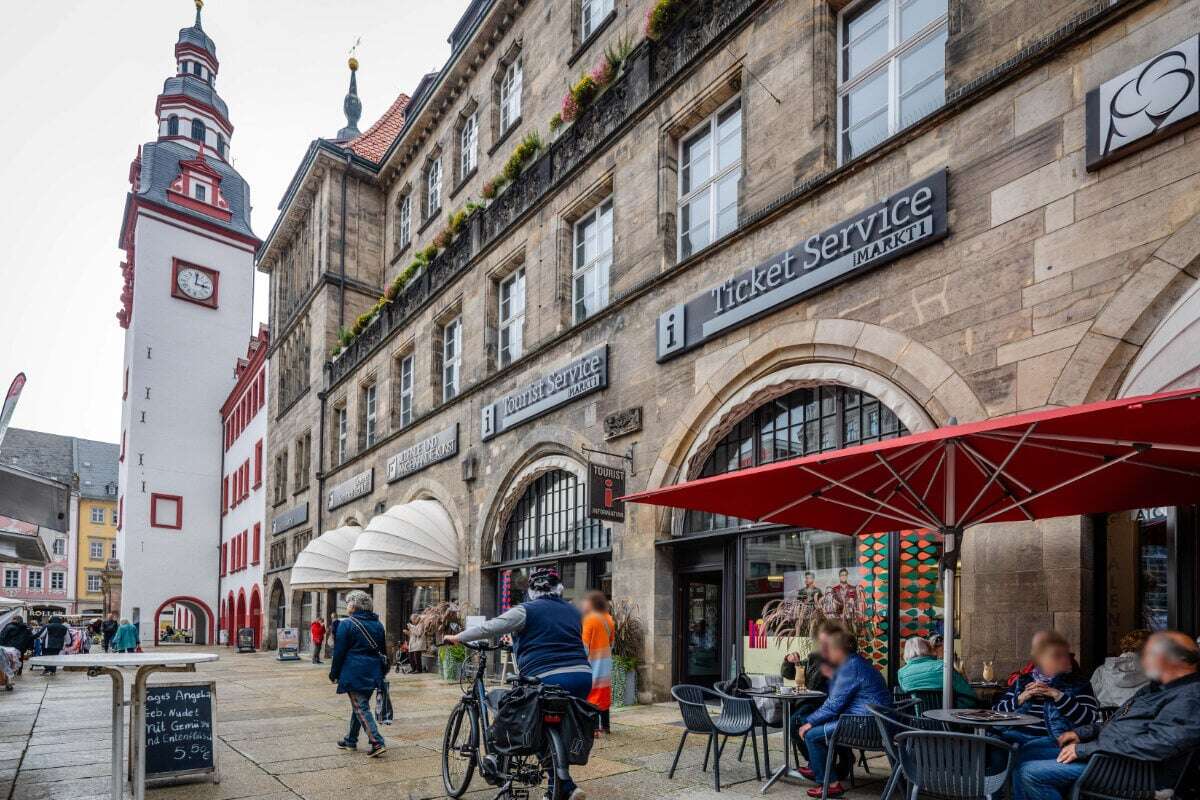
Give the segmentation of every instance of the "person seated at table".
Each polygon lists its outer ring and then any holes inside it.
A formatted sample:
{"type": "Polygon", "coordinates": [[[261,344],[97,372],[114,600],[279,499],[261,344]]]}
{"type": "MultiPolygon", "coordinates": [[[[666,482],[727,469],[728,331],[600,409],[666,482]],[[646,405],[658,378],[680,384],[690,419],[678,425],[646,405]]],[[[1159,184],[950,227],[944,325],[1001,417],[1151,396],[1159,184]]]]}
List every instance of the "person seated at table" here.
{"type": "MultiPolygon", "coordinates": [[[[1035,667],[1035,663],[1032,657],[1021,668],[1013,672],[1008,676],[1006,684],[1011,687],[1020,677],[1029,675],[1035,667]]],[[[1031,651],[1037,648],[1038,644],[1044,637],[1054,635],[1060,635],[1057,631],[1045,629],[1034,632],[1031,642],[1031,651]]],[[[1069,653],[1073,672],[1082,675],[1082,671],[1077,661],[1074,653],[1069,653]]]]}
{"type": "MultiPolygon", "coordinates": [[[[920,637],[911,637],[905,641],[903,650],[904,664],[898,671],[897,677],[901,690],[907,692],[922,690],[943,690],[943,681],[944,661],[934,656],[933,648],[929,641],[920,637]]],[[[976,708],[979,704],[976,694],[964,676],[955,671],[953,675],[956,707],[965,708],[976,708]]]]}
{"type": "MultiPolygon", "coordinates": [[[[1083,725],[1058,737],[1061,750],[1041,759],[1026,759],[1017,764],[1014,777],[1015,800],[1061,800],[1069,795],[1073,784],[1084,771],[1086,760],[1097,753],[1118,755],[1149,762],[1168,762],[1183,753],[1200,747],[1200,647],[1184,633],[1166,630],[1151,636],[1141,655],[1142,669],[1150,681],[1128,700],[1107,723],[1083,725]]],[[[1169,789],[1179,782],[1178,764],[1158,766],[1154,773],[1160,789],[1169,789]]]]}
{"type": "MultiPolygon", "coordinates": [[[[825,701],[805,718],[798,731],[807,752],[809,766],[798,771],[819,785],[824,783],[826,762],[831,738],[842,715],[870,715],[869,705],[892,706],[891,693],[884,679],[868,660],[857,653],[857,641],[855,636],[837,624],[824,624],[819,634],[824,657],[835,669],[825,701]]],[[[828,787],[828,797],[841,797],[845,791],[840,780],[834,780],[828,787]]],[[[821,790],[820,786],[808,790],[809,797],[821,797],[821,790]]],[[[848,774],[848,770],[837,775],[848,774]]]]}
{"type": "MultiPolygon", "coordinates": [[[[781,664],[780,673],[785,682],[795,682],[798,673],[803,675],[805,688],[810,691],[827,693],[829,679],[833,672],[832,666],[824,659],[819,646],[806,657],[797,652],[789,653],[781,664]]],[[[805,708],[806,704],[797,704],[797,711],[793,713],[793,719],[805,716],[820,705],[821,700],[814,700],[811,707],[805,708]]]]}
{"type": "Polygon", "coordinates": [[[1102,707],[1119,707],[1149,682],[1141,667],[1140,658],[1145,645],[1152,632],[1144,629],[1134,629],[1121,638],[1119,645],[1119,656],[1105,658],[1105,662],[1094,671],[1091,678],[1091,684],[1095,692],[1097,700],[1102,707]]]}
{"type": "Polygon", "coordinates": [[[1050,630],[1037,637],[1033,651],[1034,668],[1026,675],[1020,676],[993,707],[998,711],[1031,715],[1039,719],[1038,723],[1026,726],[999,729],[996,735],[1021,749],[1017,752],[1017,760],[1051,758],[1058,750],[1057,740],[1065,734],[1096,721],[1098,705],[1089,682],[1074,671],[1068,642],[1061,634],[1050,630]]]}

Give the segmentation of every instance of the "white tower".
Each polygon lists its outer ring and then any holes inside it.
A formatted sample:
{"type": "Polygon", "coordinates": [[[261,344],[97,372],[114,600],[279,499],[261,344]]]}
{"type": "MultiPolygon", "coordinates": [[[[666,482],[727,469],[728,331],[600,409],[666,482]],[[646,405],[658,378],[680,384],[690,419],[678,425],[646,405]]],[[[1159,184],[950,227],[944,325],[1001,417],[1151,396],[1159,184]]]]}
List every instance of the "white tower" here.
{"type": "Polygon", "coordinates": [[[202,0],[198,0],[195,25],[181,30],[175,50],[177,69],[157,98],[158,139],[141,147],[132,167],[119,245],[126,253],[120,322],[125,329],[118,549],[122,572],[121,616],[138,623],[142,642],[157,641],[164,626],[186,624],[197,644],[214,642],[219,569],[222,438],[221,406],[235,382],[231,367],[245,352],[253,315],[254,254],[260,242],[251,229],[248,186],[228,162],[232,130],[226,106],[214,89],[219,66],[214,44],[201,27],[202,0]]]}

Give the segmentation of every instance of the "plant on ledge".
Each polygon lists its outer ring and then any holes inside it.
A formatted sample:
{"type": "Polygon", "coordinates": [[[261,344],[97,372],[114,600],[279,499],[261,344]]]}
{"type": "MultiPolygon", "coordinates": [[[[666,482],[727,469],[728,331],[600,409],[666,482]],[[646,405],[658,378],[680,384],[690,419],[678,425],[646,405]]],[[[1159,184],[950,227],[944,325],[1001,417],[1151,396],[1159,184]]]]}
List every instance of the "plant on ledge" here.
{"type": "Polygon", "coordinates": [[[633,50],[632,38],[623,35],[614,45],[610,45],[590,72],[582,75],[568,90],[562,101],[561,108],[550,120],[551,131],[556,132],[565,124],[573,121],[602,94],[605,89],[616,80],[622,67],[633,50]]]}
{"type": "MultiPolygon", "coordinates": [[[[537,132],[530,132],[517,145],[498,176],[484,183],[480,193],[484,199],[489,201],[495,198],[505,186],[518,178],[527,165],[532,162],[545,147],[545,143],[537,132]]],[[[482,207],[477,204],[468,203],[468,207],[475,205],[477,210],[482,207]]]]}
{"type": "Polygon", "coordinates": [[[652,40],[657,40],[678,22],[687,8],[690,4],[690,0],[654,0],[647,11],[645,25],[645,35],[652,40]]]}

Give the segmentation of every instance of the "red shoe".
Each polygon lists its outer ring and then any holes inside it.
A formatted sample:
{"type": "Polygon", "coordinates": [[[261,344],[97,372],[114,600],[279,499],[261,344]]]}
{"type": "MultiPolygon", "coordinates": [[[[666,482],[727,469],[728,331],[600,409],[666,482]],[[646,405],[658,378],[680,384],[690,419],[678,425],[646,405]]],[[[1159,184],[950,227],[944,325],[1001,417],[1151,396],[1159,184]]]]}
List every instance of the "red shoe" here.
{"type": "Polygon", "coordinates": [[[807,779],[811,780],[815,780],[815,774],[813,770],[809,767],[799,767],[797,770],[799,774],[800,774],[807,779]]]}
{"type": "MultiPolygon", "coordinates": [[[[832,798],[837,798],[841,797],[845,794],[845,790],[840,782],[834,782],[829,785],[827,792],[827,797],[832,798]]],[[[815,798],[819,798],[823,795],[821,787],[815,787],[807,790],[807,796],[815,798]]]]}

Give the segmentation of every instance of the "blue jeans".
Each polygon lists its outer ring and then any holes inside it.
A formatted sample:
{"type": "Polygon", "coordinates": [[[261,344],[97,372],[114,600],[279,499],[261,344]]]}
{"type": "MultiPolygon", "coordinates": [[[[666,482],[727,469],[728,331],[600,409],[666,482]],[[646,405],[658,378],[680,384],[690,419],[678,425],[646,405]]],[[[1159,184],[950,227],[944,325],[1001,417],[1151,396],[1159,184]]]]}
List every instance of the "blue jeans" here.
{"type": "Polygon", "coordinates": [[[1085,762],[1078,761],[1068,764],[1059,764],[1054,758],[1046,760],[1025,760],[1017,765],[1013,783],[1014,789],[1014,800],[1064,800],[1070,793],[1071,787],[1082,774],[1085,768],[1085,762]]]}
{"type": "Polygon", "coordinates": [[[361,693],[353,692],[346,692],[352,707],[349,730],[346,741],[352,745],[356,745],[360,730],[365,729],[370,746],[382,746],[385,742],[379,731],[371,710],[370,703],[372,692],[361,693]]]}
{"type": "Polygon", "coordinates": [[[813,726],[805,735],[804,740],[808,755],[809,765],[814,774],[814,780],[818,783],[824,783],[826,766],[829,750],[829,741],[837,727],[838,722],[833,721],[813,726]]]}
{"type": "MultiPolygon", "coordinates": [[[[579,699],[586,700],[592,688],[592,677],[590,673],[563,673],[555,675],[542,676],[541,680],[543,684],[559,686],[573,696],[579,699]]],[[[578,786],[569,777],[563,781],[563,796],[569,798],[578,786]]]]}

